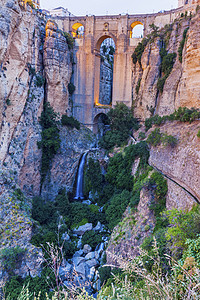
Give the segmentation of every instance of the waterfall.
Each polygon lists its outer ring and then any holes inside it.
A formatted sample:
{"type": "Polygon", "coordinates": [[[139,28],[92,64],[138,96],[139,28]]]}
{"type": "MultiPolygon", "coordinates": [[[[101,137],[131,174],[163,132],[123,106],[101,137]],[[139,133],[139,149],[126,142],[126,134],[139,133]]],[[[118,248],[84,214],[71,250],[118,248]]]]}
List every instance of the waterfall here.
{"type": "Polygon", "coordinates": [[[76,194],[74,199],[77,200],[79,199],[84,200],[83,185],[84,169],[84,168],[86,157],[88,153],[88,151],[84,153],[81,159],[80,164],[78,170],[77,182],[76,187],[76,194]]]}

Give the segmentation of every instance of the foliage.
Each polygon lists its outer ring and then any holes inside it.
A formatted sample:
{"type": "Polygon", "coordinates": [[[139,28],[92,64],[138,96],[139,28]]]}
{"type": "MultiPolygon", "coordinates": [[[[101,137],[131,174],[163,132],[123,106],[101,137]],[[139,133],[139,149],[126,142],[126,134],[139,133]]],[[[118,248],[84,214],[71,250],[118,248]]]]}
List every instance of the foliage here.
{"type": "Polygon", "coordinates": [[[135,129],[136,131],[139,127],[138,126],[137,120],[133,117],[132,112],[124,103],[116,103],[118,104],[114,107],[116,108],[111,108],[107,115],[110,121],[110,131],[107,131],[106,133],[100,141],[100,145],[106,149],[110,149],[116,145],[118,146],[122,146],[127,140],[131,133],[131,130],[135,129]]]}
{"type": "Polygon", "coordinates": [[[72,36],[71,37],[70,33],[66,32],[63,32],[63,34],[66,39],[66,41],[68,45],[69,50],[72,50],[74,47],[74,40],[72,36]]]}
{"type": "Polygon", "coordinates": [[[61,123],[63,126],[67,126],[72,128],[76,128],[78,131],[80,128],[80,122],[77,120],[72,116],[68,117],[67,115],[62,115],[61,122],[61,123]]]}
{"type": "MultiPolygon", "coordinates": [[[[102,234],[98,234],[94,231],[93,230],[85,232],[83,236],[82,237],[82,241],[81,239],[82,245],[83,246],[87,244],[89,244],[94,252],[95,248],[96,250],[97,245],[99,245],[102,241],[102,234]]],[[[104,235],[105,237],[105,234],[104,235]]]]}
{"type": "Polygon", "coordinates": [[[191,239],[186,239],[185,244],[187,248],[183,253],[183,255],[181,261],[183,262],[189,257],[193,257],[198,266],[199,269],[200,265],[200,235],[198,234],[197,233],[197,238],[191,239]]]}
{"type": "Polygon", "coordinates": [[[145,38],[141,41],[143,42],[139,42],[132,55],[132,60],[135,65],[138,62],[140,65],[141,67],[141,61],[142,55],[148,42],[148,40],[149,39],[145,38]]]}
{"type": "Polygon", "coordinates": [[[197,134],[197,137],[200,138],[200,129],[197,134]]]}
{"type": "Polygon", "coordinates": [[[94,195],[96,191],[99,195],[102,189],[103,177],[101,173],[101,168],[98,160],[96,161],[91,158],[90,157],[87,164],[87,168],[84,175],[84,191],[86,195],[89,195],[89,193],[91,190],[94,195]]]}
{"type": "Polygon", "coordinates": [[[148,183],[148,188],[154,191],[154,197],[151,202],[150,209],[154,211],[154,214],[156,218],[159,218],[160,217],[160,213],[166,208],[166,196],[168,189],[167,185],[167,181],[163,176],[161,173],[157,172],[154,171],[151,176],[148,183]]]}
{"type": "Polygon", "coordinates": [[[179,60],[182,64],[182,56],[183,50],[185,43],[187,35],[187,33],[189,29],[189,27],[188,27],[184,30],[183,34],[183,38],[182,41],[181,40],[178,50],[179,60]]]}
{"type": "Polygon", "coordinates": [[[115,52],[115,48],[112,46],[110,46],[109,49],[109,55],[114,55],[115,52]]]}
{"type": "Polygon", "coordinates": [[[120,153],[116,154],[115,155],[114,157],[110,159],[108,167],[106,176],[105,176],[107,181],[111,184],[119,189],[125,189],[131,191],[133,187],[133,176],[131,175],[132,169],[132,165],[136,158],[141,158],[140,165],[144,165],[148,162],[149,154],[149,153],[146,142],[140,142],[140,143],[133,145],[128,146],[130,147],[125,148],[124,154],[120,153]]]}
{"type": "Polygon", "coordinates": [[[38,142],[38,148],[43,150],[42,151],[41,173],[41,185],[44,181],[47,173],[50,167],[51,162],[53,158],[59,149],[60,147],[59,129],[58,128],[56,118],[57,120],[57,115],[54,111],[49,102],[45,102],[44,104],[43,111],[40,118],[40,124],[42,127],[42,135],[41,133],[42,140],[38,142]]]}
{"type": "Polygon", "coordinates": [[[35,85],[38,87],[42,87],[43,86],[45,81],[44,77],[38,74],[37,73],[35,81],[35,85]]]}
{"type": "Polygon", "coordinates": [[[108,228],[111,230],[119,223],[121,219],[123,214],[127,207],[129,202],[130,202],[131,194],[127,191],[125,190],[119,194],[114,195],[111,199],[109,204],[103,209],[105,209],[106,219],[108,223],[108,228]]]}
{"type": "Polygon", "coordinates": [[[170,121],[177,120],[183,122],[187,122],[191,123],[196,120],[200,118],[200,112],[198,109],[192,108],[191,109],[184,107],[179,107],[177,111],[176,109],[175,112],[167,116],[163,116],[163,117],[156,115],[145,120],[145,127],[147,132],[152,126],[153,125],[158,125],[158,126],[165,123],[166,121],[170,121]]]}
{"type": "Polygon", "coordinates": [[[76,88],[72,82],[71,81],[68,85],[68,91],[71,96],[74,92],[76,88]]]}
{"type": "Polygon", "coordinates": [[[140,193],[143,187],[147,184],[148,180],[149,173],[152,171],[152,168],[148,166],[142,170],[140,169],[139,173],[138,171],[136,175],[136,176],[133,181],[133,185],[132,196],[130,201],[130,205],[132,208],[136,208],[140,200],[140,193]]]}
{"type": "Polygon", "coordinates": [[[156,128],[155,130],[151,132],[147,139],[147,143],[155,147],[163,143],[164,146],[171,146],[172,148],[176,146],[178,142],[178,140],[174,137],[171,135],[162,134],[160,131],[160,128],[156,128]]]}
{"type": "Polygon", "coordinates": [[[136,94],[138,95],[141,83],[141,80],[143,79],[139,78],[137,83],[136,90],[136,94]]]}
{"type": "Polygon", "coordinates": [[[11,275],[12,275],[18,264],[21,263],[22,257],[24,254],[26,250],[21,248],[18,246],[15,247],[5,248],[0,251],[0,259],[2,262],[3,269],[4,269],[11,275]]]}
{"type": "Polygon", "coordinates": [[[144,132],[140,132],[138,137],[140,140],[144,140],[146,137],[144,132]]]}
{"type": "Polygon", "coordinates": [[[46,295],[47,293],[50,297],[52,294],[52,292],[49,292],[50,288],[51,283],[54,287],[55,285],[55,281],[52,275],[52,272],[48,269],[44,269],[42,272],[40,277],[36,276],[36,277],[27,276],[24,280],[23,278],[19,276],[15,276],[11,277],[9,281],[8,280],[5,286],[5,293],[6,299],[19,300],[34,300],[37,299],[33,297],[33,294],[41,300],[47,300],[46,295]],[[20,293],[23,293],[23,288],[24,286],[28,286],[29,292],[29,297],[24,296],[23,298],[19,298],[20,293]]]}
{"type": "Polygon", "coordinates": [[[178,258],[180,258],[183,251],[187,249],[187,245],[186,240],[189,239],[195,239],[198,233],[199,235],[200,231],[200,221],[199,206],[195,207],[190,211],[189,212],[175,209],[166,212],[165,215],[168,221],[170,226],[167,229],[166,237],[170,245],[170,248],[173,254],[173,257],[178,258]]]}
{"type": "Polygon", "coordinates": [[[161,68],[161,73],[162,77],[158,79],[157,86],[158,89],[162,94],[164,86],[166,80],[170,74],[173,68],[173,66],[175,62],[176,57],[176,53],[168,53],[165,48],[166,47],[162,47],[160,50],[161,61],[161,65],[160,70],[161,68]]]}
{"type": "Polygon", "coordinates": [[[12,105],[11,104],[11,101],[8,97],[6,100],[7,107],[8,106],[12,105]]]}
{"type": "Polygon", "coordinates": [[[160,145],[161,141],[162,133],[161,135],[160,130],[161,129],[157,128],[155,130],[151,132],[152,133],[148,136],[147,141],[147,143],[155,147],[159,145],[160,145]]]}

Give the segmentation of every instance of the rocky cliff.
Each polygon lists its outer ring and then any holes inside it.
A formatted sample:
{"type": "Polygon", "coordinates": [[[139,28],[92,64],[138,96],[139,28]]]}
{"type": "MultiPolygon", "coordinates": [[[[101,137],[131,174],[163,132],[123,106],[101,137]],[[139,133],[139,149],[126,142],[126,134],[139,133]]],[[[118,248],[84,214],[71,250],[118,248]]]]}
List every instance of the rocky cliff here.
{"type": "Polygon", "coordinates": [[[196,14],[192,18],[189,16],[183,17],[177,20],[172,24],[172,27],[165,27],[160,33],[159,37],[155,38],[154,41],[150,40],[144,51],[141,61],[141,66],[137,61],[137,64],[133,64],[133,74],[132,78],[133,98],[135,109],[135,116],[143,120],[151,115],[152,111],[160,115],[167,115],[174,112],[174,110],[181,106],[194,107],[199,107],[199,96],[200,90],[198,82],[200,81],[199,62],[199,37],[200,31],[199,29],[200,15],[198,10],[196,14]],[[161,76],[161,56],[159,55],[160,51],[163,46],[163,40],[164,42],[168,53],[176,53],[177,55],[173,68],[166,80],[164,85],[163,92],[158,92],[157,85],[158,80],[161,76]],[[180,62],[178,52],[180,44],[183,39],[184,30],[189,27],[182,54],[182,62],[180,62]]]}
{"type": "MultiPolygon", "coordinates": [[[[2,0],[0,7],[0,115],[0,200],[1,204],[0,215],[0,249],[20,247],[24,251],[16,268],[16,273],[25,276],[29,275],[34,276],[40,272],[40,266],[43,258],[40,250],[30,244],[32,234],[31,201],[28,196],[39,195],[41,177],[40,173],[42,152],[38,148],[37,142],[41,140],[42,128],[39,121],[43,108],[44,101],[49,101],[55,112],[60,114],[58,119],[68,111],[68,85],[70,81],[72,70],[72,52],[68,49],[68,45],[63,33],[59,31],[55,22],[47,21],[33,9],[27,5],[26,10],[20,6],[17,0],[2,0]]],[[[60,188],[64,186],[68,190],[72,188],[80,156],[84,151],[94,145],[94,138],[90,131],[82,127],[80,130],[63,127],[59,123],[61,146],[58,154],[53,161],[43,188],[42,194],[48,198],[53,199],[60,188]]],[[[5,271],[1,265],[0,277],[4,279],[5,271]]]]}

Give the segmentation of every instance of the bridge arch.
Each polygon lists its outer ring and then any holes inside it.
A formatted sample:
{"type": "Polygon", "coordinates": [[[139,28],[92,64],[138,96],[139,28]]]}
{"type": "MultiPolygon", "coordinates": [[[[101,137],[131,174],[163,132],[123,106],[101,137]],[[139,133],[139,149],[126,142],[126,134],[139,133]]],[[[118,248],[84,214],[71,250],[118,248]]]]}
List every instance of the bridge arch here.
{"type": "Polygon", "coordinates": [[[114,61],[114,54],[116,46],[116,41],[115,43],[116,38],[111,34],[104,34],[99,37],[98,38],[95,45],[96,45],[95,50],[96,50],[95,57],[95,75],[94,98],[94,102],[95,106],[111,106],[112,104],[113,77],[114,61]],[[101,45],[107,49],[103,52],[101,46],[101,45]],[[107,39],[109,43],[104,43],[107,39]]]}
{"type": "Polygon", "coordinates": [[[113,40],[115,44],[115,48],[117,44],[117,42],[116,44],[117,39],[115,35],[110,32],[102,34],[101,34],[96,38],[95,43],[95,48],[97,51],[101,51],[100,50],[101,45],[105,39],[109,38],[113,39],[113,40]]]}
{"type": "Polygon", "coordinates": [[[101,138],[101,136],[103,136],[105,129],[105,125],[108,125],[109,121],[109,120],[108,116],[104,113],[99,113],[94,117],[93,126],[93,131],[95,134],[99,134],[101,138]]]}

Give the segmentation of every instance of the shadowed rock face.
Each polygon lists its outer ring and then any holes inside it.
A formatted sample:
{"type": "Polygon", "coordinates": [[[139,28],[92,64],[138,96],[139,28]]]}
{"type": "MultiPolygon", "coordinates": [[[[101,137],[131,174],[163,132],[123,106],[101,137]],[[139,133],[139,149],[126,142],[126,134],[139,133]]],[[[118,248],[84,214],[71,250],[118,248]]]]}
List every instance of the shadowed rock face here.
{"type": "Polygon", "coordinates": [[[48,21],[45,28],[46,32],[44,47],[44,68],[47,85],[46,96],[51,105],[57,113],[63,114],[67,112],[68,106],[68,98],[69,94],[68,89],[68,85],[70,81],[72,70],[72,65],[70,61],[70,51],[68,50],[68,46],[66,42],[66,38],[62,34],[62,32],[58,30],[57,25],[51,21],[48,21]]]}

